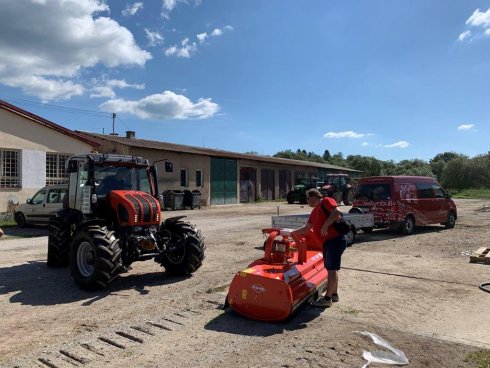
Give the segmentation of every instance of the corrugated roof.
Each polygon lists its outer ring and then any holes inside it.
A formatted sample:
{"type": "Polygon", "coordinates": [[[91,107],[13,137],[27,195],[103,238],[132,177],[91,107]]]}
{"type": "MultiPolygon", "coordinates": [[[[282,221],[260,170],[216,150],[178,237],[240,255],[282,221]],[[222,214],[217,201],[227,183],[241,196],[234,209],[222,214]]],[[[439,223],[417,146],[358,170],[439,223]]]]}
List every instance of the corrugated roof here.
{"type": "Polygon", "coordinates": [[[224,158],[243,159],[261,162],[266,162],[298,166],[306,166],[327,169],[331,169],[352,172],[362,172],[360,171],[338,166],[314,162],[297,160],[250,154],[246,154],[208,148],[202,148],[165,142],[155,141],[150,140],[124,137],[119,136],[77,131],[79,133],[88,137],[117,143],[131,147],[144,148],[169,151],[196,154],[224,158]]]}
{"type": "Polygon", "coordinates": [[[48,120],[18,107],[0,99],[0,108],[20,116],[50,129],[54,130],[63,134],[84,142],[90,145],[95,148],[99,146],[99,142],[86,136],[64,127],[48,120]]]}

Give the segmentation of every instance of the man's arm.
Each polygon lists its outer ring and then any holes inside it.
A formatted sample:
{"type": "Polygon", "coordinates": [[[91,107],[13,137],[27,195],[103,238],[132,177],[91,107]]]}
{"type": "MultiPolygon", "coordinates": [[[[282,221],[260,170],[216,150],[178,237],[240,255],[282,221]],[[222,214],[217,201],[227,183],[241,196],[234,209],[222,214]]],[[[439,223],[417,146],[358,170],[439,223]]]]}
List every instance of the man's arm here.
{"type": "Polygon", "coordinates": [[[299,235],[298,236],[306,233],[310,231],[312,227],[312,224],[310,223],[306,223],[304,226],[292,232],[292,234],[297,235],[299,235]]]}
{"type": "Polygon", "coordinates": [[[341,213],[338,207],[334,207],[330,212],[330,214],[328,218],[326,220],[321,229],[321,234],[324,238],[328,233],[328,227],[338,219],[341,215],[341,213]]]}

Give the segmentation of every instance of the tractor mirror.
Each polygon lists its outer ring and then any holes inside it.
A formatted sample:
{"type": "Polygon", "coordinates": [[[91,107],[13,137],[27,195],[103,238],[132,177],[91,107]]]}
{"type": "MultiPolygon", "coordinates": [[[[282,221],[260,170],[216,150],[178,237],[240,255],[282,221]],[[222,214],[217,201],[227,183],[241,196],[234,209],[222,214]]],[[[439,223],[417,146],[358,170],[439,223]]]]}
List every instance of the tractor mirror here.
{"type": "Polygon", "coordinates": [[[67,164],[67,172],[70,173],[77,172],[78,170],[78,161],[73,160],[69,160],[67,164]]]}
{"type": "Polygon", "coordinates": [[[165,172],[173,172],[173,163],[171,161],[165,160],[165,172]]]}

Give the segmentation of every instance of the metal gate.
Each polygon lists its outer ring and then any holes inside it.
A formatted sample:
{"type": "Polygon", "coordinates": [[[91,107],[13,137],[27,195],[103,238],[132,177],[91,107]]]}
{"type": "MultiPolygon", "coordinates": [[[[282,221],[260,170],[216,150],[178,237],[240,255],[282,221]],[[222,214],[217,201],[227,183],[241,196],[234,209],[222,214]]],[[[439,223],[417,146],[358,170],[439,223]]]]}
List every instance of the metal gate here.
{"type": "Polygon", "coordinates": [[[256,198],[256,169],[251,167],[240,167],[240,203],[248,203],[255,202],[256,198]]]}
{"type": "Polygon", "coordinates": [[[274,175],[274,170],[272,169],[262,169],[261,172],[261,194],[262,200],[274,200],[274,194],[275,196],[274,189],[275,184],[274,175]]]}
{"type": "Polygon", "coordinates": [[[211,158],[211,177],[210,184],[211,182],[210,191],[211,197],[210,201],[211,205],[228,204],[237,204],[237,164],[236,160],[211,158]]]}

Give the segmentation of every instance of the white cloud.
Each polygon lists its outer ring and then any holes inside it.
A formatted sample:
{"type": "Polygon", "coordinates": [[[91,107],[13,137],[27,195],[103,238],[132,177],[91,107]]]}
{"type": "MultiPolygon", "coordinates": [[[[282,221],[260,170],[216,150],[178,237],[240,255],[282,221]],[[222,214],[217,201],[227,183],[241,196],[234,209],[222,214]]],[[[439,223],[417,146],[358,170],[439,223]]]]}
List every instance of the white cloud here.
{"type": "Polygon", "coordinates": [[[145,28],[144,30],[146,34],[147,38],[149,42],[149,46],[156,46],[162,43],[164,39],[164,37],[157,31],[150,31],[149,29],[145,28]]]}
{"type": "Polygon", "coordinates": [[[368,142],[364,142],[360,145],[363,146],[369,146],[369,143],[368,142]]]}
{"type": "Polygon", "coordinates": [[[460,41],[463,41],[472,35],[471,31],[464,31],[466,32],[462,32],[458,37],[459,42],[460,41]]]}
{"type": "Polygon", "coordinates": [[[120,99],[110,100],[98,106],[103,110],[109,112],[129,113],[143,119],[165,120],[174,119],[202,119],[209,118],[216,114],[219,109],[219,105],[213,102],[209,99],[200,98],[195,104],[186,97],[182,95],[178,95],[170,91],[165,91],[160,94],[154,94],[137,101],[133,101],[120,99]]]}
{"type": "Polygon", "coordinates": [[[141,2],[136,2],[132,4],[127,4],[126,8],[122,11],[122,15],[125,16],[132,16],[136,14],[137,12],[143,8],[143,3],[141,2]]]}
{"type": "Polygon", "coordinates": [[[223,33],[224,32],[220,29],[217,28],[215,29],[211,32],[211,36],[221,36],[223,33]]]}
{"type": "Polygon", "coordinates": [[[474,126],[474,124],[462,124],[456,129],[461,130],[471,130],[474,126]]]}
{"type": "Polygon", "coordinates": [[[98,97],[115,98],[116,94],[114,91],[115,88],[123,89],[128,88],[132,88],[142,90],[145,88],[145,84],[130,84],[123,80],[119,80],[113,79],[107,80],[105,79],[99,82],[94,81],[95,86],[92,88],[92,92],[90,96],[95,98],[98,97]]]}
{"type": "Polygon", "coordinates": [[[405,148],[409,146],[410,144],[408,142],[404,141],[400,141],[392,144],[384,145],[384,147],[389,148],[405,148]]]}
{"type": "Polygon", "coordinates": [[[474,13],[467,19],[466,24],[472,26],[482,26],[486,27],[486,26],[490,25],[490,7],[485,13],[481,12],[479,8],[474,11],[474,13]]]}
{"type": "Polygon", "coordinates": [[[169,18],[169,15],[179,3],[186,4],[192,3],[196,6],[198,6],[201,4],[201,0],[163,0],[162,3],[162,9],[161,16],[167,19],[169,18]]]}
{"type": "Polygon", "coordinates": [[[196,36],[200,44],[201,44],[205,41],[208,36],[206,32],[200,34],[196,34],[198,35],[196,36]]]}
{"type": "Polygon", "coordinates": [[[231,26],[229,25],[225,25],[221,30],[220,28],[216,28],[212,31],[210,35],[215,37],[223,35],[224,32],[227,31],[232,31],[235,29],[231,26]]]}
{"type": "Polygon", "coordinates": [[[324,135],[325,138],[361,138],[367,135],[368,134],[358,133],[357,133],[353,131],[345,131],[343,132],[329,132],[325,134],[324,135]]]}
{"type": "Polygon", "coordinates": [[[84,93],[84,88],[78,78],[82,70],[102,64],[110,68],[122,65],[133,66],[143,66],[152,55],[138,47],[130,31],[109,17],[99,15],[109,11],[109,7],[101,0],[59,0],[41,1],[17,0],[3,2],[0,14],[0,35],[9,35],[0,38],[0,83],[12,87],[20,88],[27,94],[37,96],[43,100],[65,100],[84,93]]]}
{"type": "Polygon", "coordinates": [[[197,52],[197,46],[195,42],[191,43],[189,43],[189,38],[184,38],[181,43],[181,48],[176,45],[170,47],[165,50],[164,52],[166,56],[175,56],[185,58],[189,58],[194,54],[197,52]]]}

